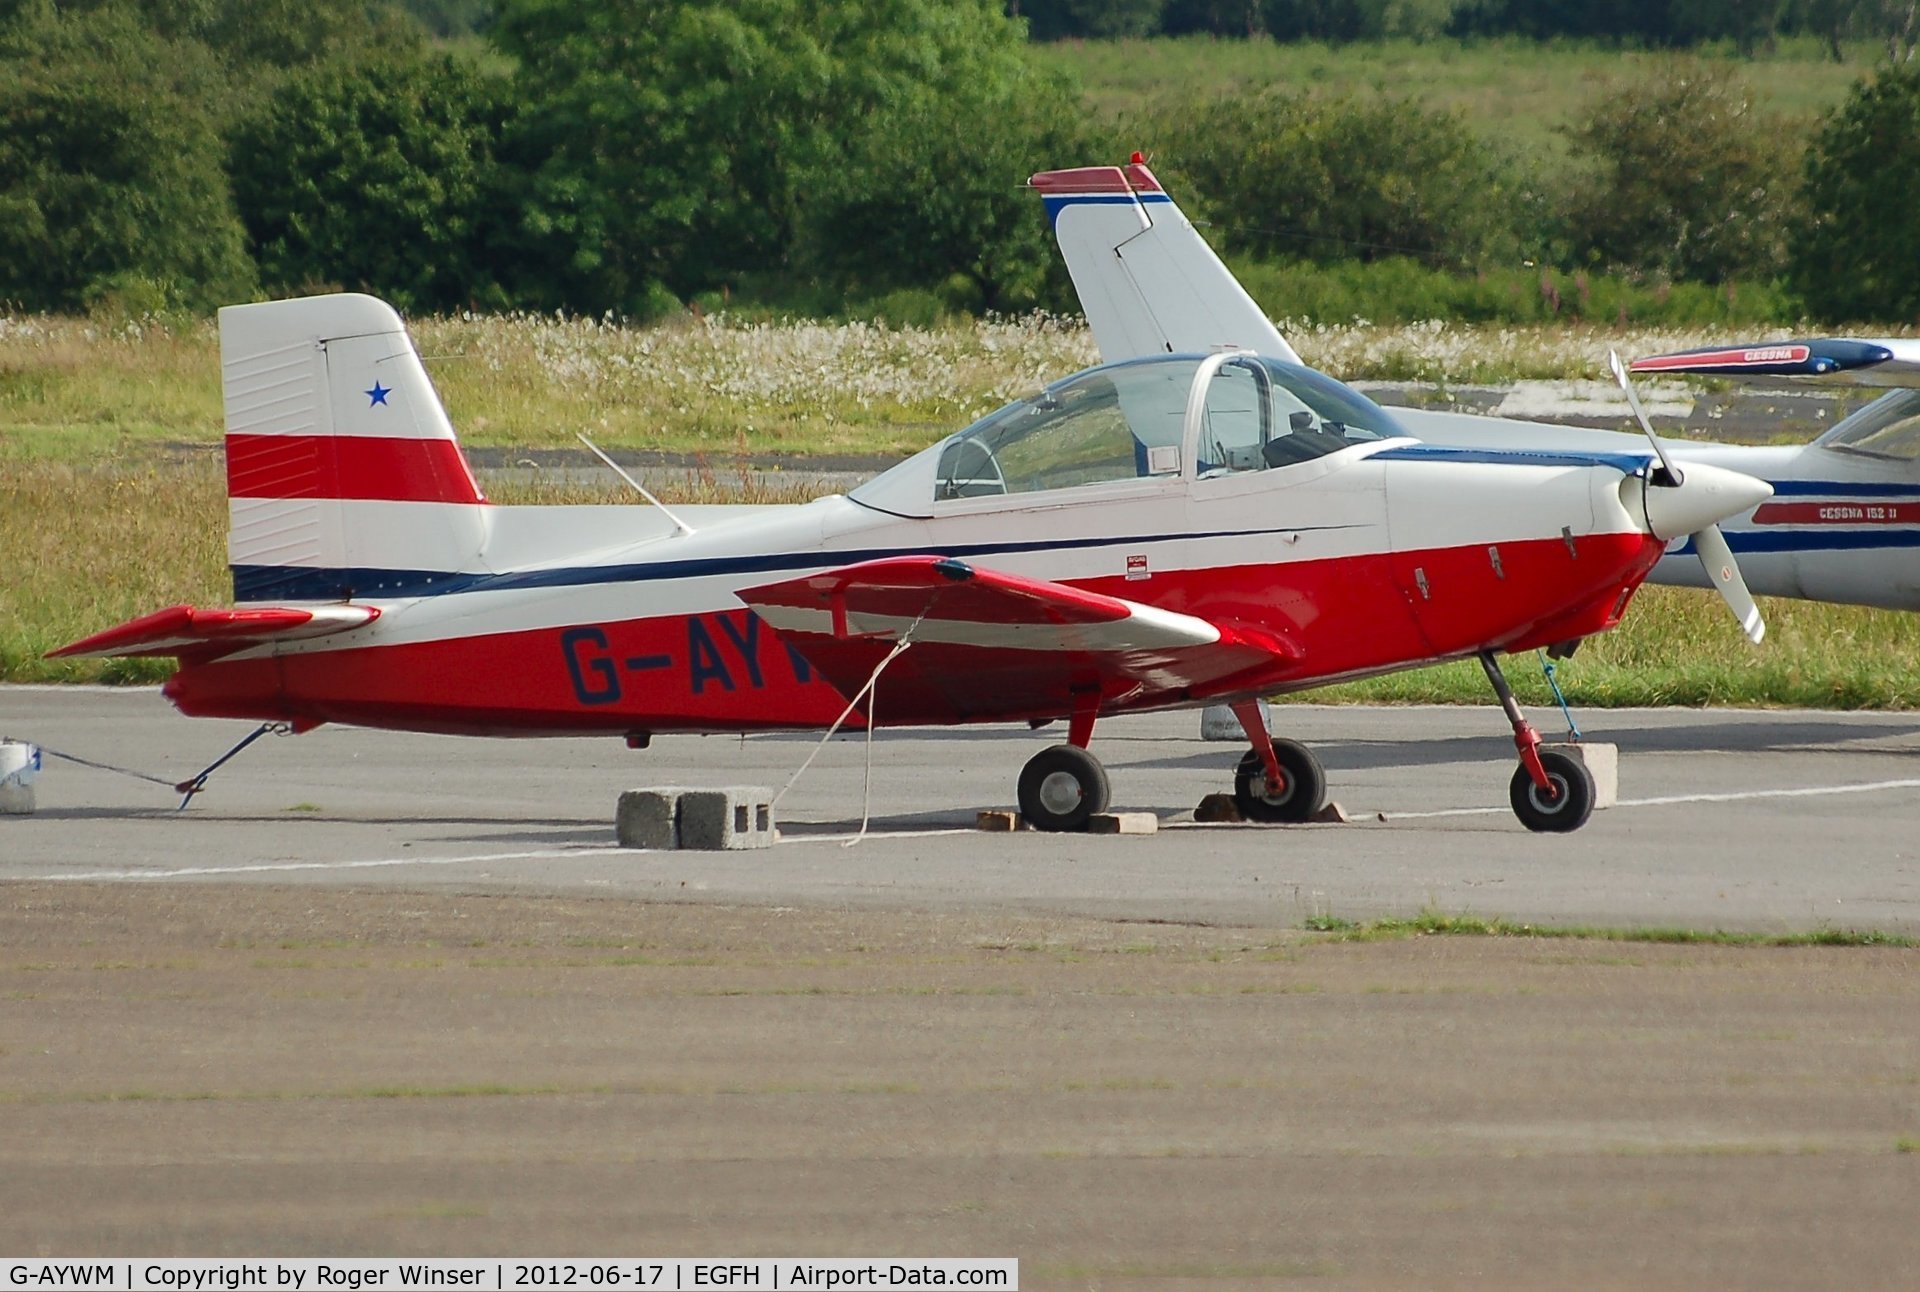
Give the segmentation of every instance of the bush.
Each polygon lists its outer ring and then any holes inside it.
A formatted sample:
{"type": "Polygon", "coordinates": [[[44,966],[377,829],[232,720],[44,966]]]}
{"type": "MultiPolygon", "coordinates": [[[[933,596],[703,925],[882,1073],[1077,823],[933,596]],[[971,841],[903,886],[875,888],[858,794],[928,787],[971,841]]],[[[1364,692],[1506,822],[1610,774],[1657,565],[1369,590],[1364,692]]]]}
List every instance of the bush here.
{"type": "Polygon", "coordinates": [[[1104,39],[1151,36],[1159,29],[1166,0],[1025,0],[1017,6],[1017,15],[1026,18],[1031,39],[1054,40],[1065,38],[1085,38],[1104,39]]]}
{"type": "Polygon", "coordinates": [[[1806,157],[1805,210],[1793,239],[1789,278],[1812,314],[1828,322],[1879,321],[1913,323],[1920,317],[1920,140],[1920,69],[1912,65],[1885,67],[1874,77],[1860,83],[1819,133],[1806,157]]]}
{"type": "Polygon", "coordinates": [[[1070,308],[1075,300],[1041,203],[1023,184],[1036,171],[1097,155],[1066,88],[1030,72],[995,88],[921,101],[873,123],[852,145],[848,161],[823,173],[809,189],[796,262],[850,296],[937,288],[946,309],[960,312],[1020,311],[1039,305],[1070,308]]]}
{"type": "Polygon", "coordinates": [[[1203,212],[1219,222],[1212,236],[1219,246],[1268,258],[1325,262],[1406,257],[1437,267],[1465,268],[1517,259],[1519,219],[1537,199],[1515,165],[1474,135],[1457,114],[1427,111],[1408,100],[1269,92],[1260,95],[1189,100],[1161,105],[1134,126],[1136,134],[1155,139],[1155,168],[1181,191],[1204,194],[1203,212]]]}
{"type": "Polygon", "coordinates": [[[1689,61],[1673,61],[1654,84],[1606,91],[1583,123],[1567,131],[1576,161],[1587,162],[1591,173],[1573,184],[1562,209],[1575,263],[1706,282],[1778,276],[1784,266],[1785,232],[1794,200],[1792,129],[1758,115],[1749,92],[1727,70],[1689,61]]]}
{"type": "Polygon", "coordinates": [[[202,309],[245,297],[254,278],[224,172],[222,141],[204,106],[219,81],[218,70],[200,47],[161,40],[120,9],[104,9],[76,17],[47,16],[5,28],[0,43],[0,244],[0,299],[29,310],[72,311],[112,297],[123,305],[202,309]]]}
{"type": "Polygon", "coordinates": [[[487,242],[493,223],[504,220],[494,156],[507,96],[505,84],[445,56],[397,57],[370,64],[322,64],[294,76],[238,127],[230,162],[236,195],[266,285],[282,293],[330,282],[382,295],[404,309],[443,309],[502,302],[489,263],[487,242]]]}
{"type": "Polygon", "coordinates": [[[1582,322],[1600,326],[1751,327],[1794,321],[1796,309],[1781,288],[1762,282],[1727,285],[1637,283],[1621,277],[1523,267],[1468,274],[1438,270],[1404,259],[1317,265],[1305,263],[1279,264],[1234,258],[1232,268],[1250,294],[1274,317],[1340,325],[1360,319],[1385,325],[1441,320],[1463,324],[1513,324],[1582,322]]]}
{"type": "Polygon", "coordinates": [[[784,267],[813,185],[842,163],[845,146],[878,119],[932,101],[990,92],[1022,65],[1021,32],[990,0],[894,0],[869,6],[814,0],[503,0],[489,39],[519,63],[517,87],[525,106],[510,130],[508,158],[525,173],[518,244],[530,262],[530,303],[627,311],[656,281],[683,298],[740,276],[784,267]]]}

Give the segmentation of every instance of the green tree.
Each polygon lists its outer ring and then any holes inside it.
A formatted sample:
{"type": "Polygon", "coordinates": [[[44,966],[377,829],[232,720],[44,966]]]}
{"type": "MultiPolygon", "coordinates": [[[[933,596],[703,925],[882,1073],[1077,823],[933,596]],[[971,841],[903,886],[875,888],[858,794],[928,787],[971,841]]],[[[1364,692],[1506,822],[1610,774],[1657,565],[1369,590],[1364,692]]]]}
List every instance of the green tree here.
{"type": "Polygon", "coordinates": [[[1202,32],[1224,36],[1253,38],[1265,32],[1262,0],[1168,0],[1162,12],[1161,29],[1165,34],[1178,35],[1202,32]]]}
{"type": "Polygon", "coordinates": [[[516,251],[538,269],[525,288],[552,303],[590,310],[643,308],[660,283],[680,296],[721,285],[737,273],[778,267],[789,252],[815,180],[830,173],[866,130],[892,113],[1003,81],[1024,66],[1020,29],[987,0],[623,0],[504,0],[489,38],[520,62],[519,89],[526,107],[512,126],[508,156],[524,173],[516,251]]]}
{"type": "Polygon", "coordinates": [[[938,288],[949,309],[1012,311],[1038,306],[1074,309],[1074,298],[1040,201],[1022,185],[1037,170],[1092,161],[1101,155],[1083,122],[1076,96],[1065,86],[1030,73],[988,94],[927,100],[887,119],[861,137],[847,162],[821,177],[811,194],[801,241],[801,265],[855,298],[908,288],[938,288]]]}
{"type": "Polygon", "coordinates": [[[1428,39],[1443,35],[1460,5],[1459,0],[1264,0],[1265,27],[1280,40],[1308,39],[1334,41],[1374,40],[1397,38],[1428,39]]]}
{"type": "Polygon", "coordinates": [[[1813,315],[1828,322],[1878,321],[1920,323],[1920,74],[1920,70],[1905,64],[1886,68],[1859,84],[1817,135],[1806,156],[1804,211],[1790,245],[1789,280],[1813,315]]]}
{"type": "Polygon", "coordinates": [[[1457,114],[1427,111],[1408,100],[1270,92],[1264,94],[1168,103],[1147,114],[1136,131],[1155,142],[1156,168],[1182,191],[1196,194],[1219,224],[1218,240],[1230,249],[1287,260],[1339,261],[1410,257],[1438,267],[1471,267],[1512,254],[1517,244],[1516,221],[1532,201],[1531,189],[1501,156],[1473,133],[1457,114]]]}
{"type": "Polygon", "coordinates": [[[252,270],[222,165],[223,145],[206,105],[221,75],[200,46],[158,38],[125,9],[106,8],[73,16],[31,14],[0,29],[0,270],[0,298],[29,309],[74,310],[116,297],[141,308],[205,308],[243,298],[251,290],[252,270]]]}
{"type": "Polygon", "coordinates": [[[394,0],[0,0],[0,24],[114,13],[166,41],[198,43],[247,77],[258,77],[263,71],[285,69],[344,56],[355,57],[418,48],[425,32],[394,0]]]}
{"type": "Polygon", "coordinates": [[[1671,0],[1671,31],[1675,44],[1692,45],[1709,40],[1728,39],[1733,41],[1743,56],[1751,57],[1762,49],[1772,48],[1786,14],[1787,0],[1671,0]]]}
{"type": "Polygon", "coordinates": [[[335,283],[385,296],[405,308],[449,308],[478,302],[502,303],[487,263],[486,239],[499,216],[500,179],[493,156],[509,98],[506,84],[444,54],[352,64],[323,63],[289,80],[235,131],[231,161],[235,193],[265,284],[283,292],[321,283],[335,283]]]}
{"type": "Polygon", "coordinates": [[[1105,39],[1148,36],[1157,32],[1167,0],[1024,0],[1019,13],[1028,20],[1030,38],[1037,40],[1055,40],[1065,38],[1105,39]]]}
{"type": "Polygon", "coordinates": [[[1794,199],[1796,158],[1784,144],[1795,132],[1760,116],[1746,87],[1725,70],[1687,61],[1675,61],[1649,86],[1604,95],[1583,122],[1567,131],[1575,158],[1586,165],[1567,196],[1563,214],[1575,257],[1590,264],[1707,282],[1777,275],[1783,263],[1785,230],[1794,199]]]}

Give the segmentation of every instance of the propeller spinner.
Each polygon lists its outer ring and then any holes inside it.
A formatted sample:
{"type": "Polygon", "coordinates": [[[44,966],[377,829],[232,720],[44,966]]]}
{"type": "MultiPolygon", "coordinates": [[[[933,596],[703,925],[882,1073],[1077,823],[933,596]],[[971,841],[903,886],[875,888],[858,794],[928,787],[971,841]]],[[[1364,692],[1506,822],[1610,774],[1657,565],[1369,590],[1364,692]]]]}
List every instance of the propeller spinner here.
{"type": "Polygon", "coordinates": [[[1711,584],[1720,593],[1750,641],[1757,644],[1765,637],[1765,624],[1726,540],[1716,523],[1698,524],[1702,517],[1727,515],[1726,499],[1752,499],[1748,505],[1757,505],[1772,493],[1771,485],[1744,474],[1696,463],[1683,471],[1673,465],[1642,406],[1625,367],[1616,351],[1609,351],[1609,366],[1661,465],[1644,483],[1643,503],[1649,526],[1657,536],[1668,539],[1687,533],[1711,584]]]}

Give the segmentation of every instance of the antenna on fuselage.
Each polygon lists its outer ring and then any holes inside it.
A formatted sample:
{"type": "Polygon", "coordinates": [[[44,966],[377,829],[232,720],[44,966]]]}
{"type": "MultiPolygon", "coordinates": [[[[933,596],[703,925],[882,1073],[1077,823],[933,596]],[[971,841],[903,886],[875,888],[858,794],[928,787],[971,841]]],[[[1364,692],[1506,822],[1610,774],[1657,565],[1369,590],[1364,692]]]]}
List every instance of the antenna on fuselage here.
{"type": "Polygon", "coordinates": [[[691,535],[696,531],[615,462],[583,433],[576,432],[577,438],[604,463],[645,499],[669,518],[681,533],[691,535]]]}

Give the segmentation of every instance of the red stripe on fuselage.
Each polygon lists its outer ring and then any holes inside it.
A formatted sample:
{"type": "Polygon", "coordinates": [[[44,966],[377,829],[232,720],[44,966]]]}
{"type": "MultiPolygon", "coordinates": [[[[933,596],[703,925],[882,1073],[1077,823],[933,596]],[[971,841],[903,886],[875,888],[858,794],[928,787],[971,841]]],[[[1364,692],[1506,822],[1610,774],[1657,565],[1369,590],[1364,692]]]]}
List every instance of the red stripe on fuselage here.
{"type": "Polygon", "coordinates": [[[1769,502],[1756,509],[1753,524],[1832,525],[1920,524],[1920,503],[1846,500],[1819,502],[1769,502]]]}
{"type": "Polygon", "coordinates": [[[266,435],[246,434],[226,437],[229,497],[277,499],[312,498],[476,504],[485,503],[457,443],[450,440],[395,437],[266,435]]]}
{"type": "MultiPolygon", "coordinates": [[[[486,634],[409,644],[306,651],[184,665],[165,690],[184,713],[200,716],[343,722],[376,727],[495,735],[646,731],[750,730],[825,726],[846,701],[763,623],[742,609],[486,634]]],[[[1248,565],[1077,581],[1076,586],[1202,617],[1229,628],[1249,625],[1275,633],[1299,650],[1300,665],[1259,690],[1300,689],[1331,679],[1377,673],[1488,648],[1523,648],[1603,629],[1660,556],[1664,545],[1644,534],[1606,534],[1577,539],[1572,551],[1561,538],[1498,544],[1498,563],[1486,545],[1271,565],[1248,565]]],[[[880,681],[878,711],[882,724],[1000,720],[1011,715],[989,713],[994,672],[1064,670],[1047,653],[929,645],[905,653],[880,681]]],[[[1139,692],[1113,701],[1107,713],[1181,703],[1186,698],[1147,681],[1139,692]]],[[[1063,680],[1060,714],[1073,707],[1063,680]]]]}

